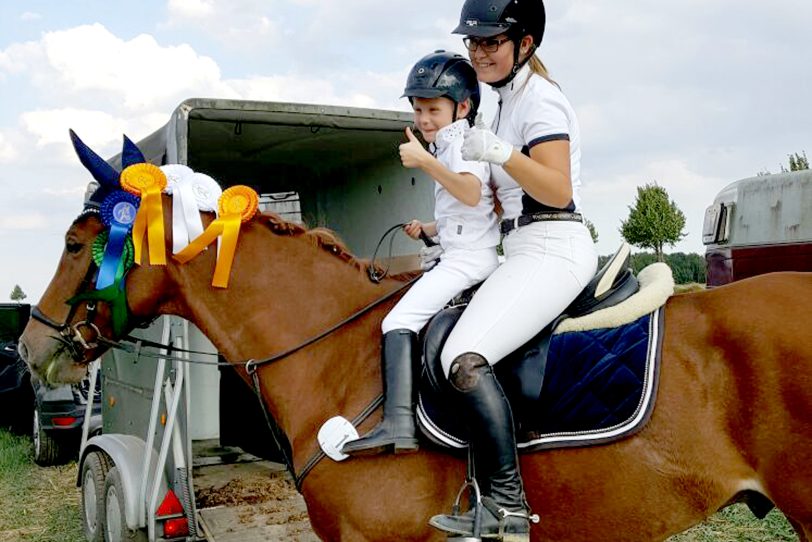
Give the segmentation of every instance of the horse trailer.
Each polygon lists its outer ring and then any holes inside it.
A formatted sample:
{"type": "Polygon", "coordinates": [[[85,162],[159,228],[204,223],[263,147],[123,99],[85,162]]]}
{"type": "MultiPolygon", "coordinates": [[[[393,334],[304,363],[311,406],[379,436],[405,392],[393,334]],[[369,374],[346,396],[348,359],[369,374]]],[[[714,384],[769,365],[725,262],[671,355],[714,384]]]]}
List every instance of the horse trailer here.
{"type": "MultiPolygon", "coordinates": [[[[276,470],[281,457],[254,392],[232,366],[217,366],[217,351],[201,332],[180,317],[163,317],[132,333],[136,337],[199,353],[174,355],[135,346],[132,351],[112,350],[103,356],[99,372],[102,384],[102,434],[84,441],[80,455],[78,484],[81,488],[84,529],[88,540],[287,540],[283,526],[255,522],[247,526],[223,515],[222,506],[210,514],[196,505],[196,482],[210,466],[258,464],[257,458],[266,459],[264,473],[276,470]]],[[[402,168],[397,147],[405,140],[404,129],[412,124],[411,113],[347,107],[214,99],[187,99],[176,108],[165,126],[137,143],[147,160],[155,165],[182,164],[215,178],[223,188],[238,184],[250,185],[260,196],[260,210],[275,212],[290,221],[334,229],[358,257],[371,257],[384,230],[415,217],[426,221],[433,215],[434,183],[420,171],[402,168]]],[[[402,234],[394,239],[390,255],[391,271],[416,268],[419,245],[402,234]]],[[[108,161],[118,169],[122,160],[119,154],[108,161]]]]}
{"type": "Polygon", "coordinates": [[[744,179],[730,184],[720,192],[705,213],[703,229],[703,242],[706,246],[707,282],[708,287],[718,286],[760,274],[778,271],[812,271],[812,170],[804,170],[744,179]]]}

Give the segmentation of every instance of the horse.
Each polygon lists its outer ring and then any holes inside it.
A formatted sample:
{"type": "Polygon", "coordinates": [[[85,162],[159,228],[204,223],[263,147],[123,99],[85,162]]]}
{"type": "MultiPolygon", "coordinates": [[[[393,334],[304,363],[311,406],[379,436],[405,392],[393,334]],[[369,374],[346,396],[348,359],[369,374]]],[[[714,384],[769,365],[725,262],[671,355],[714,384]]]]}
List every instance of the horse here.
{"type": "MultiPolygon", "coordinates": [[[[787,516],[802,542],[812,542],[812,333],[812,310],[812,274],[786,272],[759,276],[707,291],[670,296],[665,306],[661,369],[656,407],[646,427],[632,436],[610,444],[522,454],[520,464],[530,508],[542,518],[531,530],[532,541],[656,541],[681,532],[731,503],[744,500],[768,510],[774,505],[787,516]]],[[[300,474],[318,450],[317,431],[326,419],[340,413],[350,418],[362,412],[381,394],[380,359],[380,322],[408,284],[408,274],[370,282],[367,271],[371,263],[354,258],[337,236],[325,229],[308,229],[264,213],[242,226],[228,289],[210,287],[216,251],[210,249],[183,266],[171,260],[164,266],[136,265],[125,278],[130,327],[160,315],[177,315],[194,323],[249,382],[243,362],[289,351],[277,361],[255,368],[263,402],[289,443],[292,470],[300,474]],[[320,337],[301,348],[296,348],[311,337],[320,337]]],[[[325,541],[442,541],[447,536],[426,523],[432,515],[449,511],[467,472],[464,458],[427,446],[416,453],[318,461],[300,484],[314,531],[325,541]]],[[[89,289],[90,247],[104,227],[96,214],[82,214],[68,229],[59,265],[20,340],[20,353],[35,373],[50,383],[76,381],[85,375],[86,363],[99,357],[112,342],[111,313],[106,304],[66,305],[68,298],[89,289]]],[[[379,421],[380,408],[360,423],[361,434],[379,421]]],[[[164,221],[171,225],[171,205],[164,194],[164,221]]],[[[206,224],[214,218],[204,213],[206,224]]]]}

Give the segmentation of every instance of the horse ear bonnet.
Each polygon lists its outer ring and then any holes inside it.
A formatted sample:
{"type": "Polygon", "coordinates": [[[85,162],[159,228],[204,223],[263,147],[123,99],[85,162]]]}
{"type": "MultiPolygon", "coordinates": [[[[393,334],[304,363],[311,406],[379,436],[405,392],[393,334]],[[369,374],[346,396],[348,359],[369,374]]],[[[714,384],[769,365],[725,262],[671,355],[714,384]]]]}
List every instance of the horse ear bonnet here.
{"type": "Polygon", "coordinates": [[[135,144],[125,135],[123,137],[122,162],[122,169],[129,167],[130,165],[147,162],[146,161],[145,157],[135,144]]]}
{"type": "MultiPolygon", "coordinates": [[[[80,161],[98,183],[98,187],[88,196],[85,202],[85,208],[99,208],[102,202],[112,191],[120,189],[120,173],[84,143],[72,129],[69,132],[76,153],[80,161]]],[[[121,157],[123,169],[137,163],[146,162],[144,155],[125,134],[121,157]]]]}

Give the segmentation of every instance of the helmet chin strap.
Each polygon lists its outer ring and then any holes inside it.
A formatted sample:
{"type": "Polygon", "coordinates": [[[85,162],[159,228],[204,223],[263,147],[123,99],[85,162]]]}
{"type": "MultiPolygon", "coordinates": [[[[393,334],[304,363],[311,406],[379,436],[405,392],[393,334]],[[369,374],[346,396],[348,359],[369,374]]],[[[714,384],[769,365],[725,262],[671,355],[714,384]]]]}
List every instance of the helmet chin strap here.
{"type": "Polygon", "coordinates": [[[537,48],[535,44],[532,44],[530,49],[524,60],[519,61],[520,48],[521,38],[518,41],[514,41],[514,63],[512,69],[506,77],[496,82],[488,83],[492,88],[502,88],[512,81],[521,69],[531,58],[537,48]]]}

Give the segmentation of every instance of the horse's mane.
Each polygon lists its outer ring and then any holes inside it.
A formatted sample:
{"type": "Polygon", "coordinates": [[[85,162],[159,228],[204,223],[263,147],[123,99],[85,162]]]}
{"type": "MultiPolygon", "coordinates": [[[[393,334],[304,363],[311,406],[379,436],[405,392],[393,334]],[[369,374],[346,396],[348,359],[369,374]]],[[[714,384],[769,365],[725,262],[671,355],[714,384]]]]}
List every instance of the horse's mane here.
{"type": "MultiPolygon", "coordinates": [[[[274,234],[296,237],[301,236],[308,240],[315,246],[332,254],[365,274],[374,271],[376,275],[380,276],[384,273],[384,269],[367,259],[359,259],[352,254],[336,232],[324,227],[307,228],[301,225],[285,220],[275,213],[269,212],[264,212],[259,216],[274,234]]],[[[412,271],[396,274],[390,274],[389,277],[398,280],[407,280],[420,273],[412,271]]]]}

